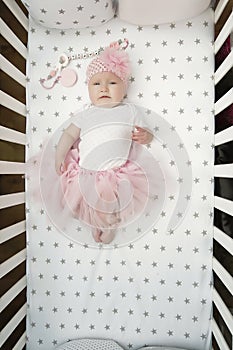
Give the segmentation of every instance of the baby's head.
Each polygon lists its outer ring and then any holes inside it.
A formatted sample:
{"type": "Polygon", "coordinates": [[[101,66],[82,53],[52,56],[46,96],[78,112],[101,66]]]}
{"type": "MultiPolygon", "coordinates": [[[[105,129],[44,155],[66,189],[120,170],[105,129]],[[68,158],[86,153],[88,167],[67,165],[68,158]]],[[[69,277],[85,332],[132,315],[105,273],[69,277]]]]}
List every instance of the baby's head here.
{"type": "Polygon", "coordinates": [[[91,61],[87,68],[87,72],[86,72],[88,88],[90,99],[94,106],[98,106],[110,108],[115,106],[121,103],[126,93],[127,86],[130,73],[130,67],[128,54],[118,46],[114,45],[108,47],[97,57],[91,61]]]}

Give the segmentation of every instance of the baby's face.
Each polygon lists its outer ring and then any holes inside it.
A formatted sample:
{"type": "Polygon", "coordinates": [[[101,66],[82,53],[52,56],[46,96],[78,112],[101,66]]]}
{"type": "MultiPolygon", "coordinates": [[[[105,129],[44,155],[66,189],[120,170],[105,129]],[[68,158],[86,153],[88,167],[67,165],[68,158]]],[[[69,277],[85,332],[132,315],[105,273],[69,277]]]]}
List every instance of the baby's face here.
{"type": "Polygon", "coordinates": [[[125,93],[125,85],[121,79],[111,72],[99,72],[93,76],[90,80],[88,84],[89,97],[93,105],[102,107],[111,108],[120,104],[124,97],[125,93]]]}

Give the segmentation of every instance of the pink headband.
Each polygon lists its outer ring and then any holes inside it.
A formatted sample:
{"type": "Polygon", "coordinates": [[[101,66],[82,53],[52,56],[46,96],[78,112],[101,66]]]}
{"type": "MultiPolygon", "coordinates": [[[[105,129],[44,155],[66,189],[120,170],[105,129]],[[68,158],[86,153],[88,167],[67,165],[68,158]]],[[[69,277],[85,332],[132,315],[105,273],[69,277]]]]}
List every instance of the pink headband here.
{"type": "Polygon", "coordinates": [[[100,72],[111,72],[120,78],[123,82],[127,84],[128,79],[130,75],[130,66],[128,54],[124,51],[128,45],[128,40],[124,38],[124,42],[120,41],[115,42],[111,44],[100,53],[99,56],[92,60],[88,66],[86,74],[87,79],[87,83],[89,83],[90,79],[96,74],[100,72]],[[124,44],[124,46],[121,45],[124,44]]]}

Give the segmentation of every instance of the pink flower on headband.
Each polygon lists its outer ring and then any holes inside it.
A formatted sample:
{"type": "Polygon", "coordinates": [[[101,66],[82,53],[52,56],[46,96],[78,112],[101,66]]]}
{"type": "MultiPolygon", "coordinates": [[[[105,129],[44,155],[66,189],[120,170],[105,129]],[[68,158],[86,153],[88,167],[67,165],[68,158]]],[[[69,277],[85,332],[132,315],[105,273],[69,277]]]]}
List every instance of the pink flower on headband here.
{"type": "Polygon", "coordinates": [[[129,77],[130,73],[129,60],[128,55],[124,50],[120,50],[113,47],[107,47],[100,55],[100,60],[107,66],[109,71],[113,72],[115,74],[121,79],[124,81],[129,77]]]}
{"type": "Polygon", "coordinates": [[[118,42],[110,44],[110,47],[105,48],[99,55],[99,56],[92,60],[88,66],[86,74],[87,78],[87,84],[92,77],[92,76],[100,72],[111,72],[120,78],[123,82],[127,84],[128,79],[130,75],[130,64],[128,55],[123,48],[122,50],[118,42]]]}

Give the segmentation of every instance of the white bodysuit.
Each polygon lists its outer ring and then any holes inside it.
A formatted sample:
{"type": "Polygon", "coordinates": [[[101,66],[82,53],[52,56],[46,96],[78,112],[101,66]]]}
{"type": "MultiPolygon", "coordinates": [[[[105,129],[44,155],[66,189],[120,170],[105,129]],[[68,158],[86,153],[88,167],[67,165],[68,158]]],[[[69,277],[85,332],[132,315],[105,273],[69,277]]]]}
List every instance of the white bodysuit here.
{"type": "Polygon", "coordinates": [[[79,152],[79,165],[83,168],[91,170],[106,170],[114,167],[118,167],[124,164],[128,158],[132,141],[132,133],[135,129],[135,125],[148,129],[143,115],[135,105],[129,104],[121,104],[113,108],[91,107],[80,112],[73,117],[71,121],[76,126],[81,129],[80,135],[79,152]]]}

